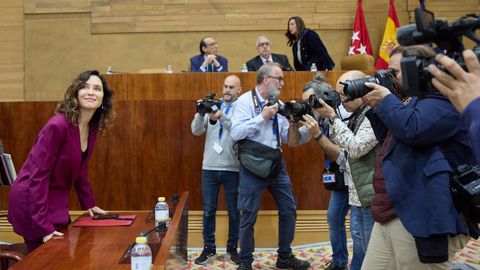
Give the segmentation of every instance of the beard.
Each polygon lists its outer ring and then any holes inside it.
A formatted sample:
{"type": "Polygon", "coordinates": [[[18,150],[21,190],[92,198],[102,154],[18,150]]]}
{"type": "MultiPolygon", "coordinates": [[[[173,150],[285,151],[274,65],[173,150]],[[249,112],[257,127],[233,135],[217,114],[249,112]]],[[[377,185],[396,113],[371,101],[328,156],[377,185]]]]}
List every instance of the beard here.
{"type": "Polygon", "coordinates": [[[268,96],[277,97],[280,95],[280,89],[277,87],[273,85],[270,85],[268,89],[268,96]]]}
{"type": "Polygon", "coordinates": [[[223,100],[227,102],[230,102],[233,98],[233,96],[231,94],[227,93],[226,92],[223,96],[223,100]]]}

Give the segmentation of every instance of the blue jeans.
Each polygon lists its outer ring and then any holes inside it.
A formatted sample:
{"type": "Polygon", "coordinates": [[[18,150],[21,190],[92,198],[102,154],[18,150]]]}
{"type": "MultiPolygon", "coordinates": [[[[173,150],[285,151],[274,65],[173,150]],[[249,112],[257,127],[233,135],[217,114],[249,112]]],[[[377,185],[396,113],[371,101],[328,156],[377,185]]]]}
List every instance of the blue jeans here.
{"type": "Polygon", "coordinates": [[[283,167],[279,175],[274,179],[259,178],[240,165],[240,178],[238,204],[239,210],[241,211],[240,232],[240,256],[243,262],[248,263],[253,263],[253,252],[255,247],[254,240],[254,228],[262,196],[266,187],[272,195],[278,208],[279,224],[279,228],[278,243],[279,247],[277,251],[280,257],[284,258],[290,255],[292,250],[290,246],[294,238],[296,219],[296,204],[292,189],[290,179],[285,169],[285,165],[283,162],[283,167]]]}
{"type": "Polygon", "coordinates": [[[332,260],[334,265],[341,266],[346,266],[348,263],[348,259],[347,240],[345,222],[347,213],[349,209],[348,198],[348,191],[332,191],[331,194],[329,205],[327,213],[327,217],[329,226],[329,232],[330,240],[332,248],[332,260]]]}
{"type": "Polygon", "coordinates": [[[202,170],[202,185],[203,207],[203,233],[204,245],[215,249],[215,229],[218,195],[220,187],[223,183],[227,205],[229,221],[229,230],[227,243],[227,247],[237,246],[239,235],[239,231],[240,213],[237,207],[238,194],[239,176],[237,172],[228,171],[202,170]]]}
{"type": "Polygon", "coordinates": [[[353,257],[351,263],[350,270],[360,270],[365,256],[374,222],[371,215],[371,207],[363,207],[351,206],[351,212],[350,227],[353,243],[353,257]]]}

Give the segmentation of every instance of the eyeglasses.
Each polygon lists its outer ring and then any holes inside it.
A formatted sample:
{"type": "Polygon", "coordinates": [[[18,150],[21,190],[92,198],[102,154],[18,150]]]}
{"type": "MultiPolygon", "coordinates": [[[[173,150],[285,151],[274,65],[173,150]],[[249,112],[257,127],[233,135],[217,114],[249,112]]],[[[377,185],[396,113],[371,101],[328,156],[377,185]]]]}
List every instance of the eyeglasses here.
{"type": "Polygon", "coordinates": [[[260,43],[256,46],[259,47],[267,47],[271,45],[271,43],[269,42],[262,42],[264,43],[260,43]]]}
{"type": "Polygon", "coordinates": [[[98,85],[92,85],[85,83],[84,82],[82,90],[83,89],[86,90],[101,91],[103,91],[102,86],[98,85]]]}
{"type": "Polygon", "coordinates": [[[267,75],[267,77],[277,79],[280,81],[278,82],[284,82],[284,77],[280,76],[275,76],[267,75]]]}

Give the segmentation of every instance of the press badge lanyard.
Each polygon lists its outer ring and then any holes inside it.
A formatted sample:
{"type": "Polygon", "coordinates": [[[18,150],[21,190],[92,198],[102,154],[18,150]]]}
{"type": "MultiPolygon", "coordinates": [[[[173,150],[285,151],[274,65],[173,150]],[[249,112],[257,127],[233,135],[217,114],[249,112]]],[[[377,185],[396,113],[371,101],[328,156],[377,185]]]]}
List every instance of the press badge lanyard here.
{"type": "MultiPolygon", "coordinates": [[[[256,90],[254,89],[252,89],[252,97],[255,109],[255,111],[257,115],[261,113],[261,107],[262,109],[264,105],[260,100],[256,94],[256,90]]],[[[278,118],[276,113],[275,115],[273,121],[272,131],[275,136],[276,134],[277,144],[277,148],[280,148],[280,138],[279,133],[278,118]]]]}
{"type": "MultiPolygon", "coordinates": [[[[230,109],[232,104],[232,102],[230,102],[230,104],[229,102],[227,106],[226,104],[226,108],[224,114],[225,116],[228,115],[230,109]]],[[[223,130],[223,126],[220,122],[219,135],[218,134],[219,138],[219,142],[220,141],[222,136],[223,130]]],[[[223,101],[223,100],[222,98],[221,105],[222,107],[223,101]]]]}
{"type": "MultiPolygon", "coordinates": [[[[327,157],[325,160],[325,167],[326,171],[322,174],[322,179],[323,183],[335,183],[336,181],[335,177],[335,173],[332,173],[330,172],[331,162],[327,157]]],[[[324,132],[326,137],[329,138],[329,125],[325,130],[325,132],[324,132]]]]}

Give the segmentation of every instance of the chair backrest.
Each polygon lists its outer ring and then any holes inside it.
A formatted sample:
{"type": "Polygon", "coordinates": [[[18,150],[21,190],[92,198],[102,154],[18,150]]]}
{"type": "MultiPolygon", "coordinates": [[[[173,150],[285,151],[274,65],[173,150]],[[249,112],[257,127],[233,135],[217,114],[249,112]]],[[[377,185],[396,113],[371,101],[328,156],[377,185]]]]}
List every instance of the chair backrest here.
{"type": "Polygon", "coordinates": [[[21,260],[26,256],[22,254],[22,253],[14,251],[6,250],[0,250],[0,269],[5,270],[7,269],[15,263],[21,260]]]}
{"type": "Polygon", "coordinates": [[[355,55],[351,55],[343,57],[341,61],[341,69],[344,70],[356,70],[369,71],[373,71],[374,69],[373,58],[371,55],[365,54],[357,54],[355,55]]]}

